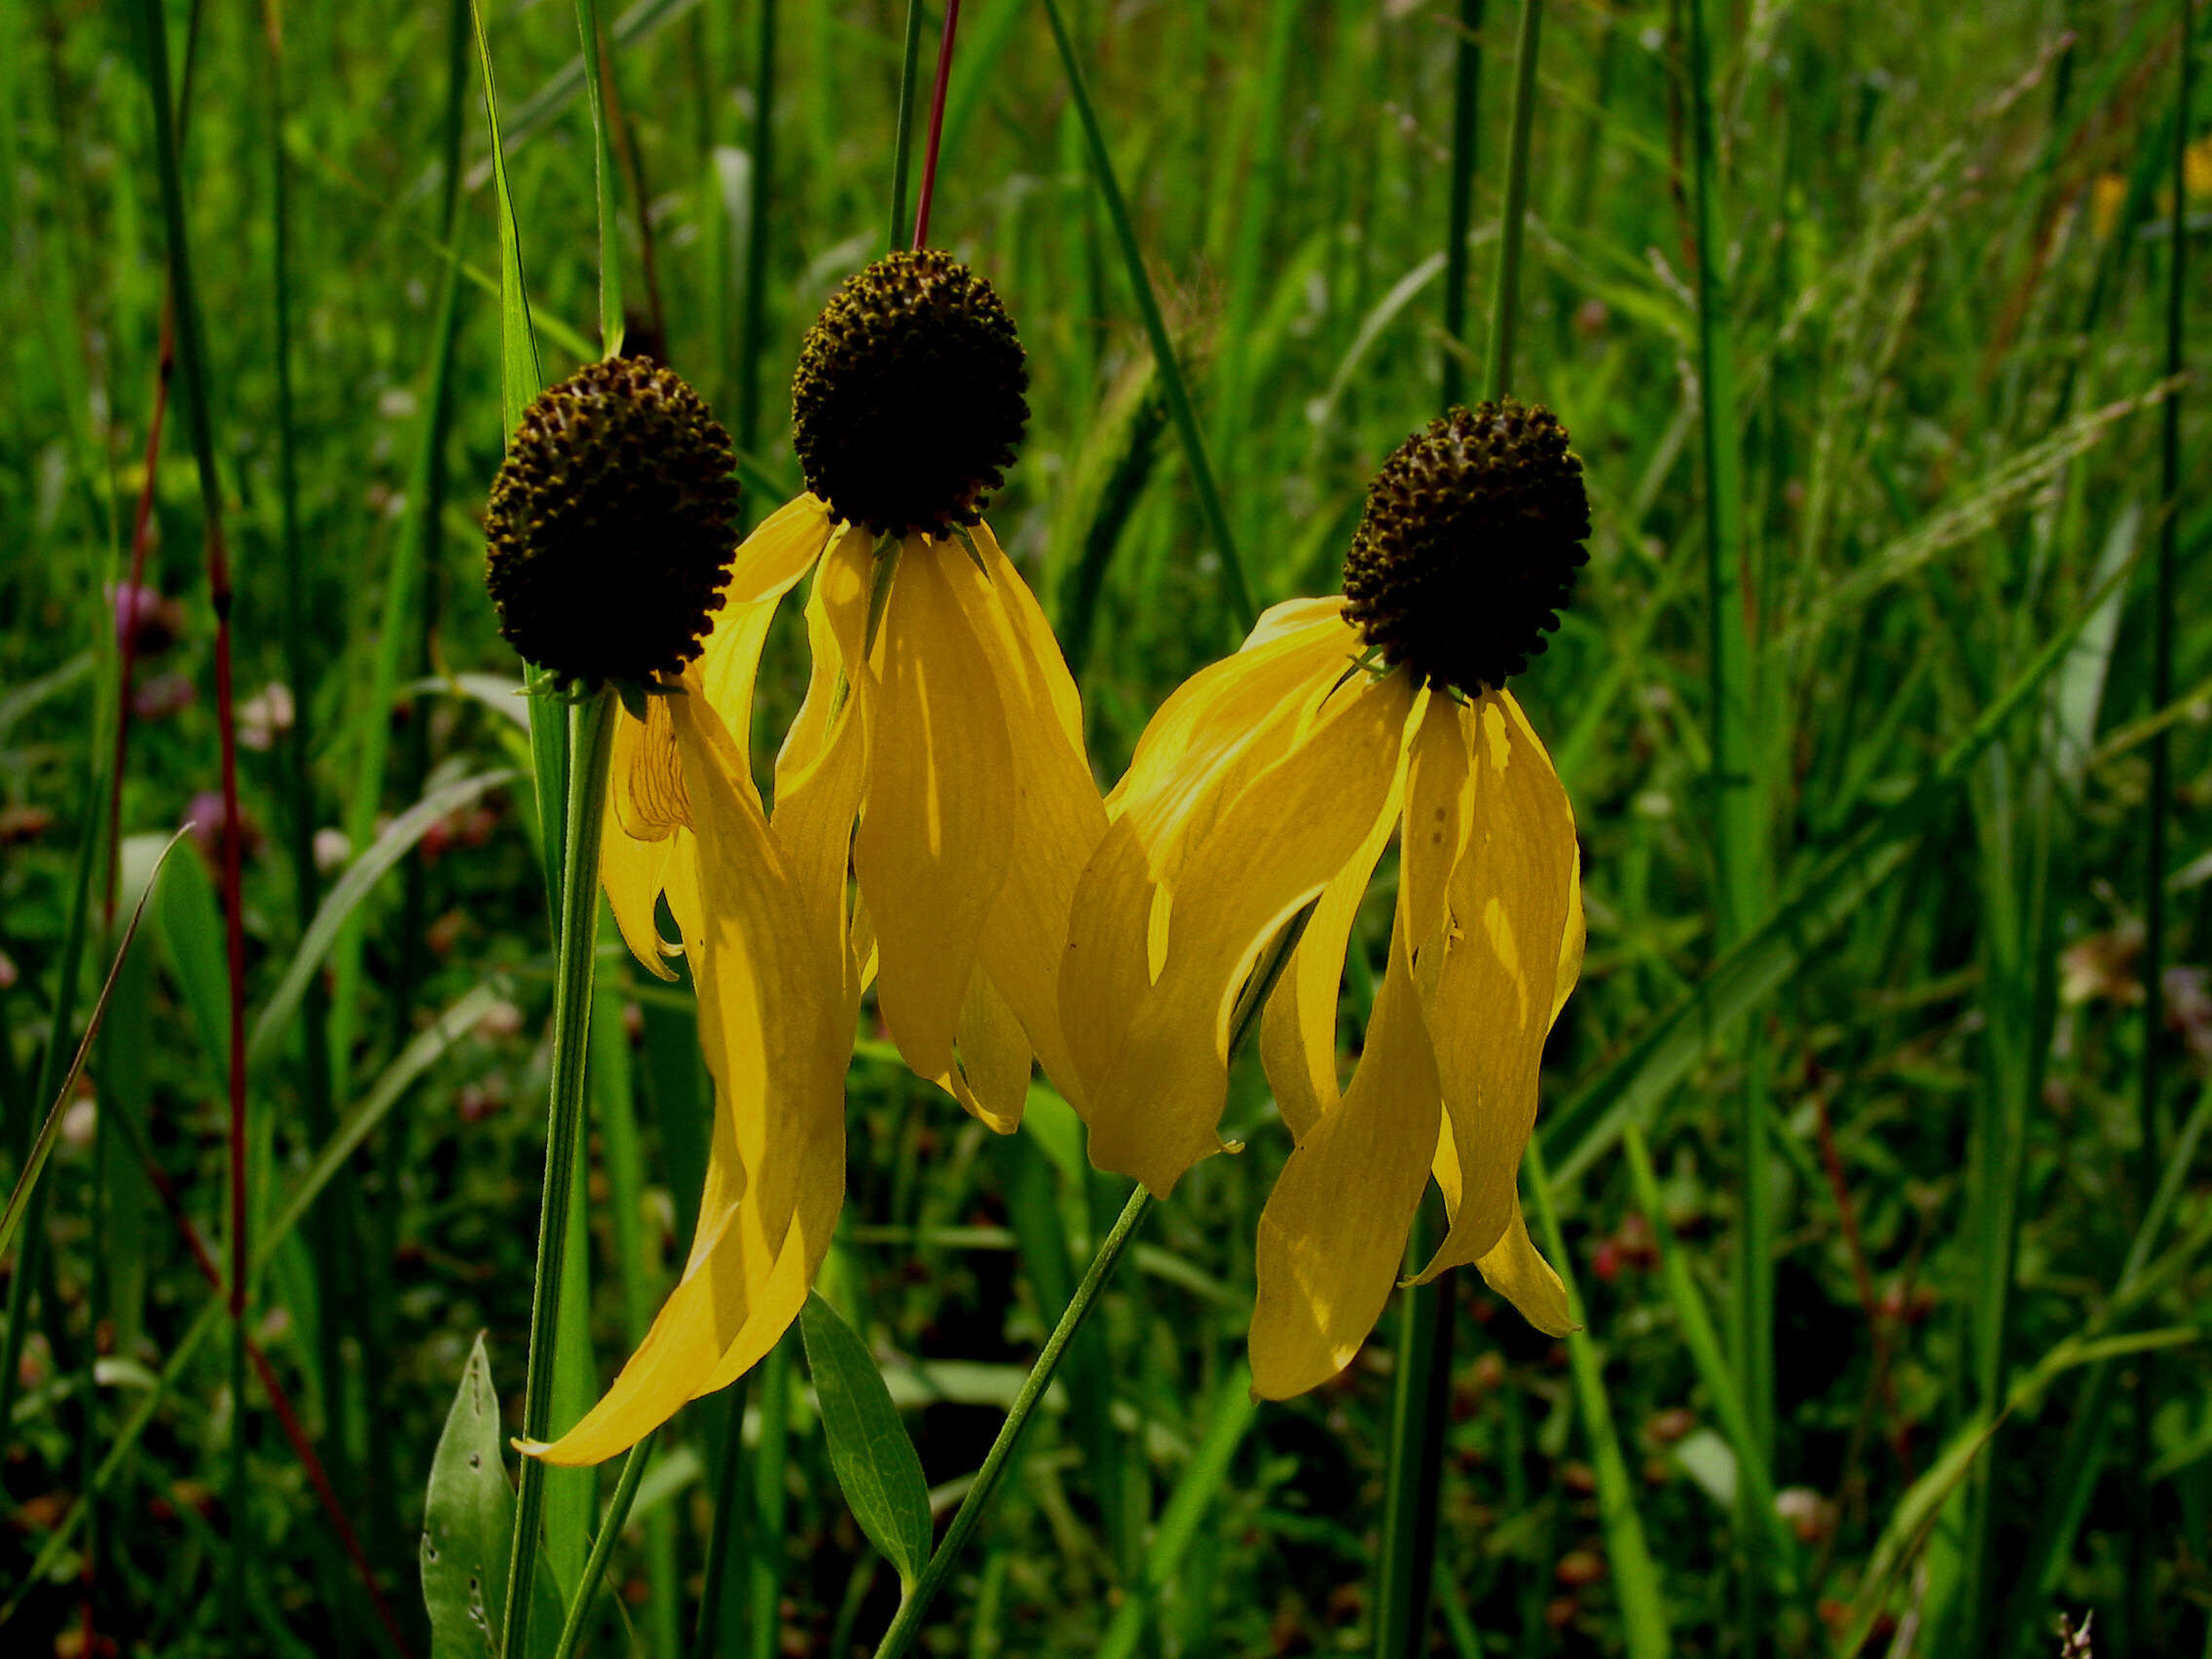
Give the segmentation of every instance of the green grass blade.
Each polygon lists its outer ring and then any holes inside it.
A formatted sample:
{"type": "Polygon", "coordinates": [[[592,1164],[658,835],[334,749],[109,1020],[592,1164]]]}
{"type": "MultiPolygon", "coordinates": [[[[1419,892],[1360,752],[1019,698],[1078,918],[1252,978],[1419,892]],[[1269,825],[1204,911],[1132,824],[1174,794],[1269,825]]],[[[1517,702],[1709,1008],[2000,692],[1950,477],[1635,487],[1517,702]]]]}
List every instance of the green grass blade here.
{"type": "Polygon", "coordinates": [[[1584,1312],[1552,1197],[1539,1142],[1530,1140],[1524,1164],[1525,1183],[1534,1207],[1546,1253],[1565,1284],[1569,1316],[1576,1329],[1567,1340],[1577,1408],[1592,1454],[1610,1572],[1621,1606],[1623,1638],[1631,1659],[1662,1659],[1671,1647],[1670,1622],[1657,1571],[1635,1502],[1634,1488],[1613,1420],[1602,1367],[1591,1338],[1583,1328],[1584,1312]]]}
{"type": "Polygon", "coordinates": [[[503,768],[457,780],[438,789],[394,819],[330,888],[278,983],[264,1004],[246,1049],[249,1067],[265,1066],[288,1030],[308,987],[346,923],[381,878],[441,819],[491,790],[513,780],[515,773],[503,768]]]}
{"type": "MultiPolygon", "coordinates": [[[[1146,1617],[1156,1593],[1175,1582],[1208,1511],[1227,1477],[1229,1465],[1259,1412],[1248,1365],[1238,1364],[1217,1384],[1204,1431],[1159,1520],[1146,1554],[1142,1581],[1119,1605],[1098,1648],[1098,1659],[1132,1659],[1142,1640],[1146,1617]]],[[[1202,1580],[1185,1580],[1192,1593],[1202,1595],[1206,1588],[1202,1580]]]]}
{"type": "Polygon", "coordinates": [[[612,154],[603,79],[606,72],[596,0],[575,0],[587,103],[593,138],[599,242],[599,289],[602,354],[610,358],[620,353],[625,327],[617,204],[617,174],[612,154]]]}
{"type": "Polygon", "coordinates": [[[1906,856],[1913,841],[1945,806],[1951,792],[2065,658],[2102,595],[2089,600],[1926,773],[1915,789],[1817,863],[1798,887],[1798,896],[1784,905],[1758,931],[1721,958],[1692,991],[1647,1027],[1633,1047],[1556,1114],[1542,1129],[1546,1162],[1556,1162],[1561,1183],[1577,1178],[1632,1120],[1648,1127],[1659,1105],[1722,1034],[1790,979],[1804,960],[1906,856]]]}
{"type": "Polygon", "coordinates": [[[1151,345],[1171,418],[1176,428],[1208,531],[1221,560],[1234,633],[1240,634],[1257,613],[1257,602],[1226,516],[1182,372],[1175,355],[1103,133],[1057,0],[1045,0],[1046,12],[1060,55],[1069,91],[1085,134],[1094,175],[1125,265],[1128,280],[1151,345]]]}

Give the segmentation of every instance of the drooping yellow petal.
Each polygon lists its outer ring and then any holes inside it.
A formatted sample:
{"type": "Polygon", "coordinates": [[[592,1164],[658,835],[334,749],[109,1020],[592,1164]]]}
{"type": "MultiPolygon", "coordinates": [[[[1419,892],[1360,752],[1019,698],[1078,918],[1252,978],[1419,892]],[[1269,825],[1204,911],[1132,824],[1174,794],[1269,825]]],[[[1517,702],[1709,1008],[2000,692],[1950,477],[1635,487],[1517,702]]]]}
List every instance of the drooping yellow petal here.
{"type": "MultiPolygon", "coordinates": [[[[1033,595],[984,525],[973,536],[984,564],[981,581],[956,570],[954,590],[984,650],[969,672],[989,675],[1006,716],[1013,768],[1014,823],[1011,863],[980,937],[980,964],[1051,1080],[1080,1111],[1083,1094],[1059,1026],[1058,977],[1066,947],[1068,917],[1081,872],[1107,830],[1105,810],[1083,749],[1079,698],[1056,641],[1033,595]]],[[[1009,1064],[998,1069],[1000,1088],[980,1113],[996,1126],[1017,1127],[1028,1081],[1026,1051],[1017,1079],[1009,1064]]],[[[972,1065],[968,1082],[979,1093],[985,1093],[972,1065]]]]}
{"type": "Polygon", "coordinates": [[[1192,1163],[1219,1149],[1215,1129],[1227,1086],[1231,1014],[1237,991],[1269,937],[1354,859],[1390,801],[1403,757],[1404,730],[1415,694],[1405,676],[1394,674],[1372,683],[1359,679],[1334,693],[1291,752],[1253,778],[1190,852],[1177,881],[1165,961],[1160,977],[1138,1000],[1124,1039],[1096,1076],[1088,1076],[1091,1159],[1103,1168],[1134,1175],[1163,1198],[1192,1163]]]}
{"type": "MultiPolygon", "coordinates": [[[[813,661],[808,693],[777,762],[775,806],[771,821],[811,925],[830,928],[843,939],[853,935],[848,877],[852,833],[866,783],[867,730],[862,703],[841,681],[836,616],[866,606],[865,584],[854,555],[866,558],[863,538],[848,535],[832,547],[806,611],[813,661]]],[[[857,963],[846,963],[855,976],[853,995],[859,994],[857,963]]]]}
{"type": "Polygon", "coordinates": [[[1564,1285],[1558,1275],[1535,1248],[1528,1233],[1516,1192],[1505,1230],[1496,1244],[1476,1260],[1476,1266],[1488,1284],[1514,1305],[1530,1325],[1553,1337],[1565,1337],[1579,1328],[1571,1318],[1564,1285]]]}
{"type": "Polygon", "coordinates": [[[972,973],[956,1027],[957,1065],[941,1082],[967,1109],[997,1133],[1010,1135],[1018,1129],[1030,1079],[1033,1050],[1019,1019],[979,961],[972,973]]]}
{"type": "Polygon", "coordinates": [[[647,699],[647,719],[642,722],[617,709],[603,819],[601,879],[621,935],[639,962],[659,978],[671,980],[677,977],[665,958],[681,952],[682,942],[663,940],[658,931],[655,906],[690,814],[665,696],[647,699]]]}
{"type": "Polygon", "coordinates": [[[903,547],[865,685],[869,729],[867,796],[853,849],[854,867],[874,923],[879,948],[877,1002],[907,1065],[924,1077],[942,1078],[952,1070],[955,1027],[981,933],[1012,861],[1016,818],[1012,746],[1005,708],[980,656],[987,644],[971,624],[955,584],[982,580],[961,548],[932,544],[917,535],[903,547]]]}
{"type": "Polygon", "coordinates": [[[667,696],[647,695],[644,721],[635,719],[625,710],[616,712],[607,797],[626,834],[641,840],[660,840],[692,821],[667,696]]]}
{"type": "Polygon", "coordinates": [[[1288,1398],[1326,1381],[1349,1362],[1373,1327],[1397,1280],[1411,1223],[1424,1189],[1442,1109],[1438,1080],[1402,930],[1394,929],[1389,963],[1377,999],[1358,1071],[1341,1102],[1299,1139],[1263,1212],[1258,1231],[1257,1297],[1249,1335],[1254,1392],[1266,1398],[1288,1398]]]}
{"type": "Polygon", "coordinates": [[[696,828],[695,893],[671,888],[671,902],[686,931],[700,1003],[702,1046],[716,1090],[717,1116],[699,1230],[685,1272],[640,1348],[597,1406],[556,1443],[536,1451],[553,1463],[599,1462],[637,1442],[734,1363],[750,1364],[794,1318],[834,1222],[843,1188],[843,1080],[856,1012],[842,930],[811,917],[757,803],[741,785],[744,757],[694,681],[673,709],[696,828]]]}
{"type": "Polygon", "coordinates": [[[1264,1013],[1261,1033],[1262,1061],[1282,1117],[1294,1138],[1301,1141],[1314,1124],[1339,1105],[1336,1044],[1340,989],[1351,930],[1375,867],[1398,822],[1400,786],[1394,777],[1390,795],[1364,842],[1325,889],[1264,1013]]]}
{"type": "Polygon", "coordinates": [[[1472,833],[1475,800],[1468,784],[1473,728],[1469,710],[1446,695],[1433,696],[1422,716],[1412,747],[1401,860],[1401,877],[1411,952],[1418,961],[1449,924],[1450,881],[1472,833]]]}
{"type": "Polygon", "coordinates": [[[682,832],[650,841],[635,839],[626,832],[609,798],[604,810],[600,875],[620,934],[638,961],[660,979],[673,980],[677,977],[665,960],[673,951],[659,934],[655,908],[682,832]]]}
{"type": "MultiPolygon", "coordinates": [[[[1071,1063],[1087,1095],[1103,1076],[1154,977],[1150,940],[1159,884],[1174,880],[1189,851],[1256,771],[1281,758],[1302,719],[1336,681],[1352,635],[1336,615],[1342,601],[1301,602],[1304,610],[1320,612],[1198,673],[1174,692],[1149,721],[1127,773],[1108,797],[1109,827],[1079,880],[1068,920],[1068,950],[1060,975],[1059,1011],[1071,1063]]],[[[1283,606],[1268,612],[1271,619],[1301,607],[1283,606]]]]}
{"type": "Polygon", "coordinates": [[[1449,884],[1450,924],[1441,965],[1420,964],[1423,1006],[1438,1062],[1458,1179],[1443,1182],[1453,1225],[1421,1279],[1487,1255],[1503,1235],[1512,1215],[1517,1170],[1534,1118],[1541,1051],[1556,1010],[1555,994],[1567,940],[1576,860],[1572,810],[1545,751],[1509,693],[1492,692],[1474,700],[1469,710],[1471,831],[1449,884]]]}

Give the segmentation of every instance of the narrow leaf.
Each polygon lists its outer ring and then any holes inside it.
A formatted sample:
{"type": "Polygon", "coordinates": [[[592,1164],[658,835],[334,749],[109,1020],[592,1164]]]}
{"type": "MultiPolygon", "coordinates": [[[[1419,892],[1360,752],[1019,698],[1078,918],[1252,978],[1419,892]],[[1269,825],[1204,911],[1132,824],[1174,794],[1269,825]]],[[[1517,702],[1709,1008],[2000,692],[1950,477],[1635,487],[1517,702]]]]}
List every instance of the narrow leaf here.
{"type": "Polygon", "coordinates": [[[801,1315],[802,1334],[833,1470],[859,1526],[899,1573],[903,1586],[910,1587],[929,1556],[932,1538],[928,1494],[920,1463],[878,1368],[862,1341],[820,1294],[811,1292],[801,1315]]]}
{"type": "MultiPolygon", "coordinates": [[[[420,1554],[424,1601],[432,1631],[431,1659],[498,1659],[501,1650],[500,1603],[512,1546],[514,1497],[504,1467],[498,1403],[493,1387],[484,1337],[478,1334],[436,1450],[429,1478],[420,1554]]],[[[561,1609],[547,1578],[537,1578],[539,1606],[530,1623],[548,1652],[561,1622],[561,1609]]]]}

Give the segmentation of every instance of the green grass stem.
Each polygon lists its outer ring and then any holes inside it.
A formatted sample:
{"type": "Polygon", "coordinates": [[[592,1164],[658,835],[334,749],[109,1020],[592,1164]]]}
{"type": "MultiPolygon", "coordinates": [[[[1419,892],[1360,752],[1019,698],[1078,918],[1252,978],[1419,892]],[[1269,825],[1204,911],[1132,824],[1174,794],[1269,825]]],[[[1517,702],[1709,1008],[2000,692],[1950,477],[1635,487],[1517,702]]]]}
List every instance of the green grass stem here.
{"type": "Polygon", "coordinates": [[[1545,1252],[1564,1282],[1573,1333],[1567,1339],[1576,1408],[1591,1452],[1606,1546],[1607,1565],[1622,1610],[1622,1633],[1630,1659],[1662,1659],[1671,1649],[1670,1622],[1657,1568],[1651,1556],[1606,1390],[1602,1360],[1585,1323],[1585,1314],[1548,1180],[1540,1141],[1531,1138],[1524,1161],[1524,1183],[1534,1209],[1545,1252]]]}
{"type": "MultiPolygon", "coordinates": [[[[576,0],[576,12],[590,125],[592,129],[599,241],[599,304],[602,352],[608,358],[620,354],[625,326],[617,207],[618,174],[615,166],[604,78],[603,44],[596,0],[576,0]]],[[[650,204],[640,203],[640,212],[645,212],[650,204]]]]}
{"type": "Polygon", "coordinates": [[[1135,1188],[1097,1250],[1074,1295],[1022,1383],[991,1446],[941,1538],[875,1650],[876,1659],[899,1659],[913,1649],[928,1612],[980,1521],[1036,1407],[1050,1385],[1061,1358],[1122,1259],[1153,1199],[1141,1185],[1135,1188]]]}
{"type": "MultiPolygon", "coordinates": [[[[571,706],[570,753],[573,758],[566,808],[545,1172],[532,1301],[522,1430],[524,1438],[544,1442],[552,1432],[554,1377],[560,1341],[558,1306],[570,1237],[570,1218],[584,1114],[584,1091],[598,918],[598,871],[603,808],[616,706],[612,692],[604,689],[571,706]]],[[[526,1456],[518,1485],[515,1540],[504,1596],[504,1652],[519,1659],[530,1653],[529,1623],[547,1465],[526,1456]]]]}
{"type": "Polygon", "coordinates": [[[616,1485],[583,1568],[579,1583],[572,1596],[551,1659],[572,1659],[580,1649],[584,1632],[615,1544],[624,1529],[656,1436],[649,1432],[627,1452],[616,1485]]]}
{"type": "Polygon", "coordinates": [[[907,224],[905,215],[911,157],[913,108],[917,85],[923,9],[921,0],[908,0],[903,38],[888,235],[885,245],[888,252],[902,246],[907,224]]]}
{"type": "MultiPolygon", "coordinates": [[[[750,1659],[777,1659],[782,1650],[781,1601],[788,1557],[786,1524],[793,1351],[802,1341],[795,1322],[770,1350],[761,1366],[759,1434],[751,1466],[751,1549],[748,1556],[747,1624],[745,1651],[750,1659]]],[[[742,1420],[732,1426],[734,1436],[742,1433],[742,1420]]]]}
{"type": "Polygon", "coordinates": [[[1046,12],[1062,63],[1071,97],[1083,129],[1093,170],[1158,367],[1161,390],[1184,450],[1186,463],[1222,568],[1234,633],[1239,636],[1257,612],[1256,599],[1223,506],[1190,397],[1131,221],[1125,200],[1058,0],[1045,0],[1046,12]]]}
{"type": "Polygon", "coordinates": [[[745,245],[745,279],[738,343],[737,402],[735,413],[737,447],[743,454],[756,454],[760,443],[760,396],[770,245],[769,229],[775,197],[774,115],[777,93],[777,0],[757,0],[755,51],[755,91],[752,166],[745,245]]]}
{"type": "Polygon", "coordinates": [[[1529,156],[1537,90],[1537,70],[1543,0],[1523,0],[1516,42],[1514,87],[1510,113],[1504,201],[1501,212],[1496,294],[1493,306],[1487,378],[1492,398],[1500,398],[1512,387],[1519,324],[1518,301],[1529,185],[1529,156]]]}

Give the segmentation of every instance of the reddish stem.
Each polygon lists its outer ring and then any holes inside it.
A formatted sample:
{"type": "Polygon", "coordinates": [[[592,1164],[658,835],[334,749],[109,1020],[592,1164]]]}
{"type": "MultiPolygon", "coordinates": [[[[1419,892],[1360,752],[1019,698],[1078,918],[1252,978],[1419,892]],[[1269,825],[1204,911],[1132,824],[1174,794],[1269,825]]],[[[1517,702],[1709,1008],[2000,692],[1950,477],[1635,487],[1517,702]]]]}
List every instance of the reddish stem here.
{"type": "Polygon", "coordinates": [[[912,246],[917,251],[925,247],[939,159],[942,125],[959,11],[959,0],[947,0],[929,120],[912,246]]]}
{"type": "MultiPolygon", "coordinates": [[[[380,1590],[361,1541],[339,1500],[308,1434],[266,1353],[250,1333],[240,1332],[244,1348],[263,1385],[281,1427],[303,1466],[333,1528],[400,1659],[412,1659],[412,1652],[396,1618],[380,1590]]],[[[226,1288],[223,1272],[200,1232],[186,1212],[173,1181],[150,1156],[142,1141],[136,1144],[141,1166],[181,1235],[198,1267],[212,1288],[222,1293],[226,1288]]],[[[230,1300],[237,1306],[235,1279],[230,1300]]]]}

